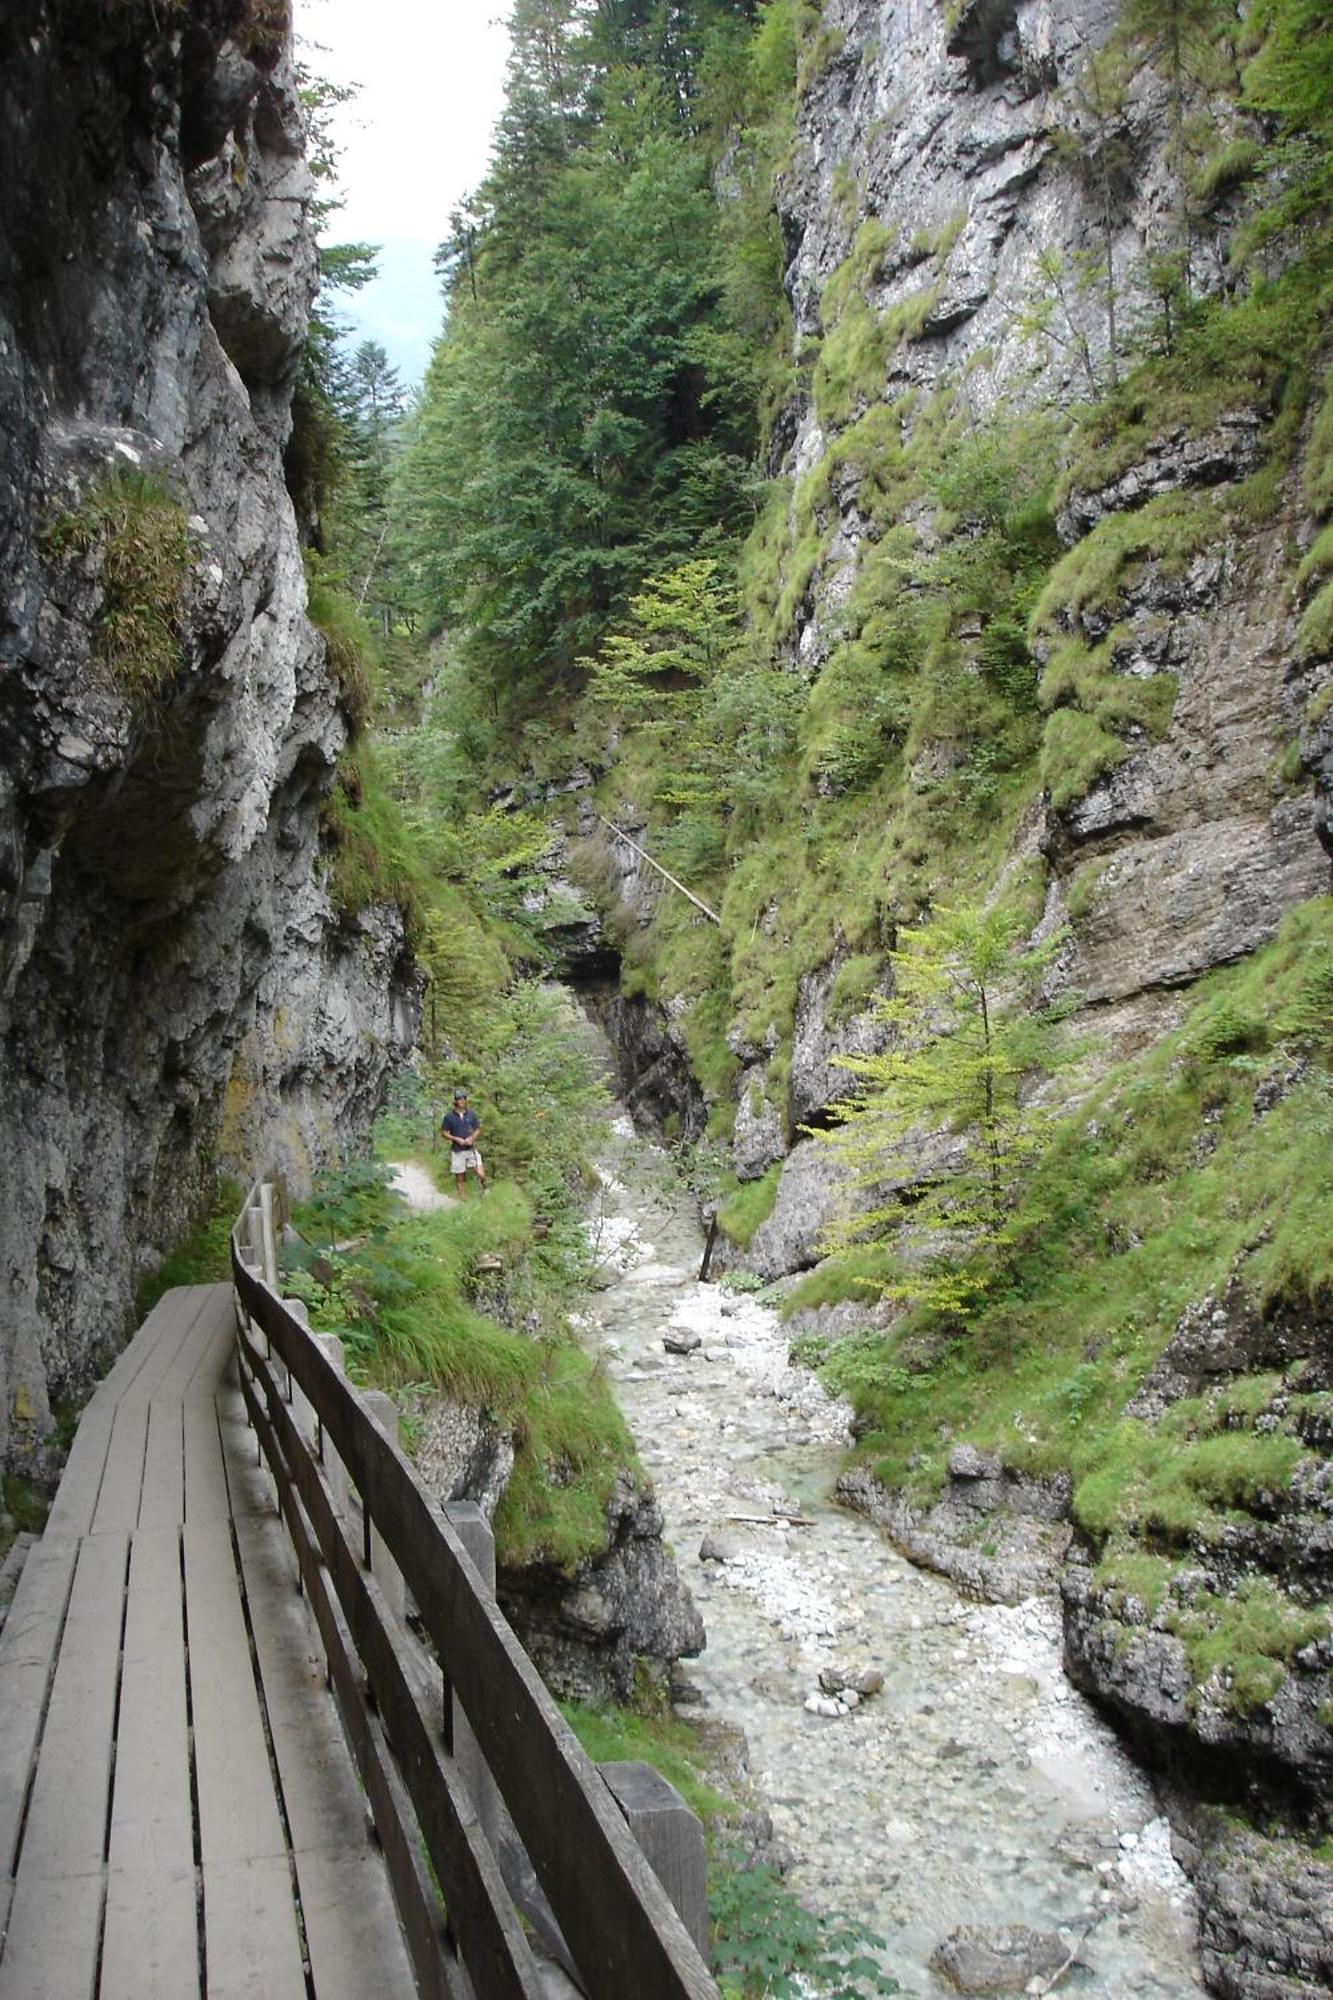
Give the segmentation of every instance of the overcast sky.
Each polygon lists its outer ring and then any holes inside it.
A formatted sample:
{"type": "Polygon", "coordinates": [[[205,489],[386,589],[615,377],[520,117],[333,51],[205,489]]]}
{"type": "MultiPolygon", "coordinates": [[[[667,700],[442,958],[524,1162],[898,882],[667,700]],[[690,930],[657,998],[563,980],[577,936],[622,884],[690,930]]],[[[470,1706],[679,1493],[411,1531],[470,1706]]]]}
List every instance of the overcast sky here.
{"type": "Polygon", "coordinates": [[[330,225],[331,240],[382,244],[380,280],[338,305],[365,335],[381,341],[409,384],[419,380],[440,325],[441,300],[430,256],[447,232],[450,209],[483,177],[492,129],[501,107],[508,40],[503,23],[509,0],[313,0],[296,0],[296,28],[303,58],[311,69],[337,83],[360,85],[358,97],[337,114],[335,131],[341,150],[341,183],[347,200],[330,225]]]}

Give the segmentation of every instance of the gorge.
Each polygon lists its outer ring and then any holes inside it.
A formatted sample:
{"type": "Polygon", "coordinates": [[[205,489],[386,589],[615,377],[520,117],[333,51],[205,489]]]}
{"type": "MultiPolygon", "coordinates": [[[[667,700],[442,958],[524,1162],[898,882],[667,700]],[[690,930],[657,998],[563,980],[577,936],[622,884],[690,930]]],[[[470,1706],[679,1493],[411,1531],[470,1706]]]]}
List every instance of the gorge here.
{"type": "MultiPolygon", "coordinates": [[[[1327,331],[1333,283],[1333,36],[1317,0],[623,0],[517,0],[509,97],[486,180],[441,231],[447,320],[414,411],[382,423],[307,331],[316,278],[306,109],[277,0],[16,0],[0,27],[0,873],[2,949],[0,1455],[9,1482],[50,1483],[80,1404],[133,1325],[136,1288],[210,1211],[222,1178],[274,1170],[295,1200],[354,1159],[410,1050],[417,1122],[462,1073],[486,1110],[497,1198],[447,1268],[459,1344],[531,1338],[552,1370],[582,1269],[576,1219],[599,1126],[531,980],[554,973],[587,993],[615,1048],[620,1092],[720,1221],[713,1275],[770,1292],[786,1339],[851,1411],[840,1497],[887,1534],[870,1566],[939,1571],[966,1606],[1059,1605],[1065,1668],[1155,1772],[1198,1907],[1201,1974],[1216,1994],[1287,2000],[1331,1983],[1333,1162],[1333,392],[1327,331]],[[999,923],[1007,956],[985,990],[997,1018],[1053,1028],[1013,1091],[1013,1162],[984,1257],[921,1226],[965,1179],[970,1114],[953,1064],[967,1012],[899,1019],[912,954],[954,915],[999,923]],[[838,1148],[846,1103],[925,1050],[945,1099],[869,1168],[838,1148]],[[613,829],[659,858],[708,909],[666,887],[613,829]]],[[[513,1604],[538,1572],[577,1593],[591,1536],[661,1547],[624,1437],[530,1434],[516,1498],[481,1396],[467,1419],[473,1495],[528,1515],[513,1604]]],[[[414,1377],[383,1341],[393,1301],[308,1285],[385,1381],[414,1377]]],[[[625,1641],[616,1693],[631,1693],[643,1643],[625,1641]]]]}

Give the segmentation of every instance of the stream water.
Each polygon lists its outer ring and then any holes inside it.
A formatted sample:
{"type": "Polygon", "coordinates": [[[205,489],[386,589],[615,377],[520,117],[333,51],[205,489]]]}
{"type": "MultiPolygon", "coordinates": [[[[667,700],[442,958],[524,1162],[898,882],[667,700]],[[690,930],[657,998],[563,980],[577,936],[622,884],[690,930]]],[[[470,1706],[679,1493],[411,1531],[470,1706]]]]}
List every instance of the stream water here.
{"type": "Polygon", "coordinates": [[[873,1526],[831,1502],[848,1416],[806,1371],[791,1369],[777,1314],[751,1298],[696,1281],[703,1246],[692,1206],[665,1157],[618,1115],[608,1121],[594,1229],[606,1284],[584,1316],[584,1337],[602,1353],[656,1489],[680,1568],[706,1619],[708,1648],[688,1669],[708,1714],[744,1729],[751,1778],[791,1861],[788,1882],[815,1909],[838,1910],[886,1938],[888,1971],[922,2000],[953,1992],[929,1966],[936,1944],[961,1926],[1030,1926],[1079,1951],[1058,1979],[1058,1992],[1142,2000],[1201,1992],[1190,1890],[1170,1854],[1166,1825],[1150,1786],[1061,1672],[1057,1607],[1036,1600],[1016,1608],[977,1606],[903,1560],[873,1526]],[[819,1681],[882,1674],[883,1687],[842,1714],[819,1681]],[[666,1352],[663,1338],[698,1334],[701,1343],[688,1355],[666,1352]]]}

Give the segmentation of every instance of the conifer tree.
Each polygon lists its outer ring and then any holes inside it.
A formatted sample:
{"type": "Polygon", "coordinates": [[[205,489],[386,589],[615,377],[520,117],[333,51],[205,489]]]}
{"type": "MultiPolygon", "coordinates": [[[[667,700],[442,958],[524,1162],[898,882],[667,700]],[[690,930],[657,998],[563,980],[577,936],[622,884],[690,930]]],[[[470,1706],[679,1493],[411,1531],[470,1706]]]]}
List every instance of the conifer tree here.
{"type": "Polygon", "coordinates": [[[856,1187],[870,1191],[872,1205],[836,1224],[830,1248],[880,1238],[911,1224],[911,1246],[884,1287],[885,1295],[927,1305],[946,1315],[967,1315],[994,1280],[1012,1236],[1016,1196],[1040,1149],[1047,1120],[1032,1091],[1064,1059],[1052,1017],[1035,1004],[1041,982],[1063,940],[1057,934],[1036,945],[1022,944],[1023,925],[1013,911],[997,906],[941,908],[920,930],[903,930],[891,955],[896,989],[876,1010],[891,1039],[881,1053],[843,1058],[841,1065],[860,1081],[857,1091],[833,1106],[834,1127],[824,1136],[856,1187]],[[948,1160],[923,1177],[920,1162],[929,1148],[938,1157],[943,1137],[948,1160]]]}

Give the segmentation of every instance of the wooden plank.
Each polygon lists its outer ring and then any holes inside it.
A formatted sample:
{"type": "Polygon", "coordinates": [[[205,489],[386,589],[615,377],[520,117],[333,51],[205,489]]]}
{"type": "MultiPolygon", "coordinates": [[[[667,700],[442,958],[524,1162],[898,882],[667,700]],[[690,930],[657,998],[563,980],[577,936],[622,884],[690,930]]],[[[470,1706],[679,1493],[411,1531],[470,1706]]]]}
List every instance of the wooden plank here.
{"type": "Polygon", "coordinates": [[[180,1384],[181,1397],[187,1401],[196,1396],[211,1396],[233,1355],[236,1325],[234,1298],[231,1285],[217,1284],[205,1288],[199,1335],[186,1356],[189,1366],[180,1384]]]}
{"type": "Polygon", "coordinates": [[[107,1878],[104,1946],[97,2000],[195,2000],[200,1993],[199,1940],[196,1875],[192,1864],[186,1873],[177,1870],[158,1877],[111,1868],[107,1878]]]}
{"type": "Polygon", "coordinates": [[[87,1406],[81,1416],[75,1436],[45,1528],[45,1536],[80,1535],[89,1531],[99,1495],[114,1422],[114,1401],[110,1400],[100,1407],[87,1406]]]}
{"type": "Polygon", "coordinates": [[[20,1853],[18,1883],[58,1881],[101,1871],[104,1855],[127,1560],[127,1538],[108,1534],[81,1542],[20,1853]]]}
{"type": "Polygon", "coordinates": [[[47,1533],[89,1532],[101,1488],[117,1405],[147,1366],[153,1364],[163,1338],[170,1338],[172,1311],[166,1297],[156,1305],[96,1389],[82,1413],[47,1525],[47,1533]]]}
{"type": "MultiPolygon", "coordinates": [[[[443,1894],[460,1953],[478,1988],[490,2000],[525,2000],[540,1993],[535,1967],[466,1788],[438,1738],[443,1706],[437,1677],[429,1689],[413,1687],[407,1663],[410,1656],[373,1580],[363,1575],[269,1367],[247,1347],[246,1360],[256,1359],[268,1409],[247,1398],[256,1428],[275,1469],[289,1531],[298,1554],[311,1606],[324,1638],[335,1690],[353,1746],[363,1746],[357,1711],[364,1702],[328,1600],[325,1571],[305,1529],[306,1511],[314,1527],[343,1613],[384,1723],[443,1894]],[[291,1493],[293,1476],[303,1505],[291,1493]]],[[[397,1808],[391,1787],[385,1787],[380,1804],[397,1808]]],[[[416,1921],[409,1907],[403,1921],[416,1921]]],[[[363,1770],[369,1792],[372,1775],[363,1770]]]]}
{"type": "MultiPolygon", "coordinates": [[[[403,1573],[572,1950],[592,2000],[615,2000],[632,1990],[643,2000],[716,2000],[716,1987],[670,1900],[631,1838],[596,1773],[492,1600],[487,1598],[461,1544],[426,1497],[401,1453],[368,1419],[359,1398],[277,1298],[238,1265],[234,1274],[243,1303],[308,1396],[403,1573]]],[[[364,1636],[351,1618],[359,1647],[364,1636]]]]}
{"type": "Polygon", "coordinates": [[[138,1522],[141,1528],[155,1532],[180,1525],[184,1518],[184,1452],[182,1411],[179,1404],[155,1399],[149,1408],[144,1469],[139,1503],[138,1522]]]}
{"type": "Polygon", "coordinates": [[[204,1899],[206,1934],[206,1975],[208,2000],[308,2000],[297,1932],[290,1864],[286,1856],[205,1864],[204,1899]]]}
{"type": "Polygon", "coordinates": [[[29,1554],[0,1638],[0,1771],[0,1881],[12,1873],[20,1827],[52,1681],[77,1558],[77,1543],[44,1538],[29,1554]]]}
{"type": "Polygon", "coordinates": [[[683,1919],[701,1954],[708,1950],[707,1865],[705,1839],[701,1821],[665,1777],[649,1763],[637,1760],[604,1763],[598,1768],[636,1840],[683,1919]]]}
{"type": "MultiPolygon", "coordinates": [[[[215,1399],[216,1415],[232,1515],[237,1522],[255,1518],[272,1522],[277,1518],[273,1485],[265,1466],[255,1432],[251,1426],[236,1371],[236,1356],[234,1348],[227,1374],[217,1388],[215,1399]]],[[[295,1555],[289,1550],[289,1570],[294,1589],[299,1581],[295,1555]]]]}
{"type": "Polygon", "coordinates": [[[187,1622],[201,1836],[205,1871],[216,1862],[287,1854],[260,1716],[229,1526],[187,1522],[184,1533],[187,1622]]]}
{"type": "Polygon", "coordinates": [[[20,1879],[15,1889],[4,1953],[0,1961],[0,2000],[93,2000],[103,1892],[101,1871],[70,1879],[20,1879]]]}
{"type": "Polygon", "coordinates": [[[127,1532],[138,1526],[147,1458],[149,1408],[152,1398],[172,1368],[197,1325],[210,1288],[192,1287],[173,1290],[160,1303],[163,1310],[162,1328],[151,1353],[117,1401],[103,1480],[90,1528],[93,1534],[127,1532]]]}
{"type": "Polygon", "coordinates": [[[258,1992],[277,1997],[289,1992],[299,2000],[305,1991],[288,1856],[260,1715],[228,1523],[187,1519],[184,1535],[187,1622],[202,1863],[207,1976],[209,1996],[258,1992]]]}
{"type": "Polygon", "coordinates": [[[100,2000],[171,2000],[197,1992],[198,1938],[179,1528],[136,1534],[131,1550],[108,1863],[109,1877],[100,2000]]]}
{"type": "Polygon", "coordinates": [[[184,1481],[184,1502],[186,1523],[225,1523],[230,1519],[231,1507],[215,1408],[211,1399],[191,1396],[183,1409],[184,1481]]]}
{"type": "Polygon", "coordinates": [[[271,1732],[293,1848],[315,1990],[322,2000],[360,2000],[367,1993],[408,1996],[415,1992],[381,1857],[369,1849],[365,1805],[327,1689],[323,1662],[294,1581],[292,1551],[278,1518],[238,1523],[238,1538],[271,1732]],[[356,1925],[347,1925],[346,1910],[356,1909],[356,1925]]]}

